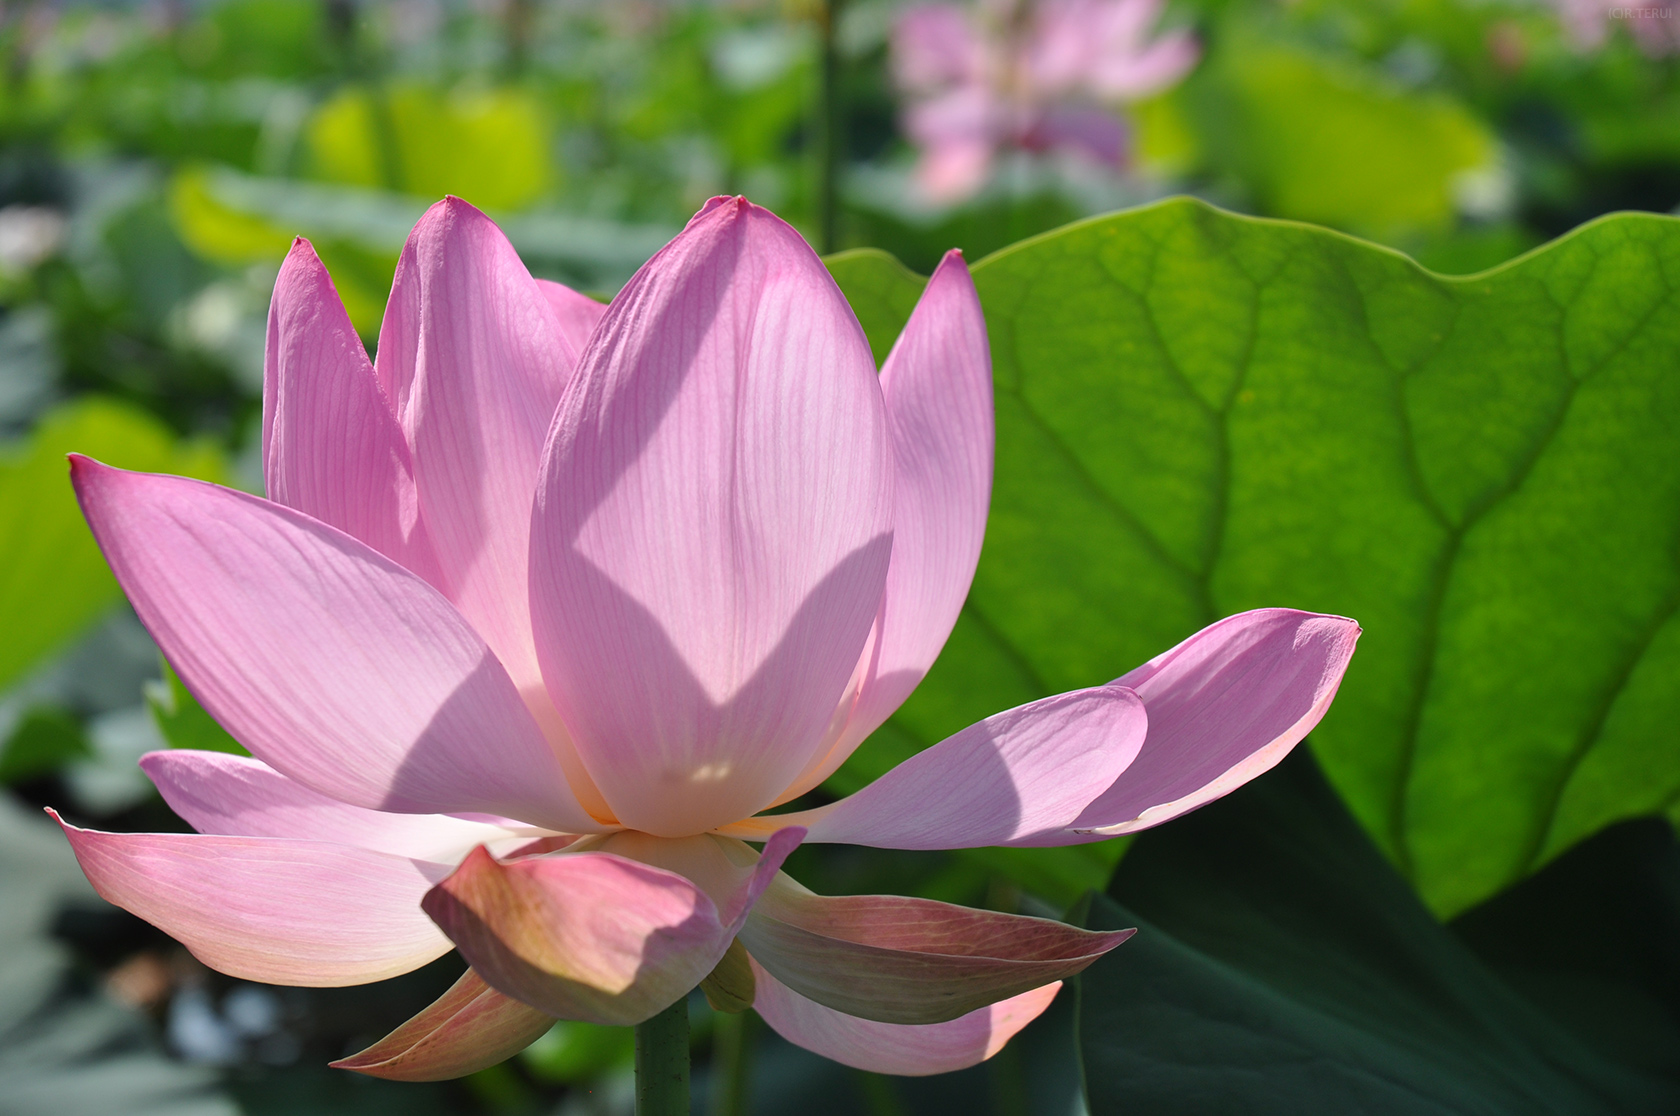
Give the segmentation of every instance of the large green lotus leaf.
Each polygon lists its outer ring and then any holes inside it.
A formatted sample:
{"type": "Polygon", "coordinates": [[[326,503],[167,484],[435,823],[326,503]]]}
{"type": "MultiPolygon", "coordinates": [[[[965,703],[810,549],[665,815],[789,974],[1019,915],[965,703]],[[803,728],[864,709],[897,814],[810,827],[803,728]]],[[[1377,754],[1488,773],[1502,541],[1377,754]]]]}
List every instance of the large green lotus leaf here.
{"type": "Polygon", "coordinates": [[[123,468],[223,479],[224,467],[221,453],[202,443],[181,444],[152,417],[119,403],[91,397],[48,414],[25,444],[0,451],[0,651],[0,691],[6,688],[28,668],[65,644],[121,596],[81,515],[69,483],[65,454],[73,450],[123,468]]]}
{"type": "Polygon", "coordinates": [[[1629,860],[1624,840],[1591,841],[1528,882],[1532,896],[1504,895],[1489,905],[1485,925],[1463,936],[1437,922],[1354,822],[1305,749],[1268,775],[1194,814],[1138,838],[1104,896],[1096,896],[1085,922],[1099,928],[1139,927],[1137,936],[1080,977],[1079,1039],[1092,1115],[1165,1112],[1191,1116],[1351,1113],[1373,1116],[1664,1114],[1680,1109],[1680,1031],[1674,1026],[1673,958],[1680,943],[1673,899],[1680,877],[1671,834],[1644,835],[1651,854],[1629,860]],[[1519,954],[1563,996],[1543,1010],[1486,963],[1519,954]],[[1619,1010],[1602,1019],[1568,1010],[1588,987],[1619,1010]],[[1610,943],[1640,947],[1610,966],[1577,955],[1610,943]],[[1595,932],[1593,917],[1569,918],[1587,902],[1618,933],[1595,932]],[[1646,919],[1654,901],[1668,917],[1646,919]],[[1655,979],[1667,985],[1658,995],[1645,990],[1655,979]],[[1569,869],[1571,858],[1599,873],[1569,869]]]}
{"type": "MultiPolygon", "coordinates": [[[[1601,220],[1496,271],[1458,279],[1432,275],[1398,254],[1320,229],[1233,216],[1193,201],[1176,200],[1071,226],[996,254],[974,267],[994,350],[999,456],[986,546],[969,602],[943,656],[885,734],[862,750],[854,770],[865,773],[1014,702],[1111,679],[1224,614],[1276,604],[1356,617],[1366,632],[1335,705],[1313,740],[1329,774],[1360,820],[1439,914],[1457,913],[1617,818],[1672,810],[1680,793],[1680,298],[1680,220],[1631,213],[1601,220]]],[[[876,257],[837,259],[840,284],[875,316],[870,336],[891,332],[883,308],[902,303],[905,279],[876,257]]]]}

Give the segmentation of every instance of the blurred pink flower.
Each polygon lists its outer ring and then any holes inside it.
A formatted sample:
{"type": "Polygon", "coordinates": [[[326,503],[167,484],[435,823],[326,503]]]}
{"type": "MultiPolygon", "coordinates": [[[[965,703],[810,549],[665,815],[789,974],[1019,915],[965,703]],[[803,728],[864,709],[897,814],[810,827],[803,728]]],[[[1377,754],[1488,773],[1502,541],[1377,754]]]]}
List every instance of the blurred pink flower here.
{"type": "Polygon", "coordinates": [[[907,136],[923,150],[915,174],[920,187],[934,201],[957,201],[984,185],[998,151],[1011,148],[1032,152],[1071,151],[1112,168],[1123,166],[1127,153],[1127,127],[1111,106],[1168,89],[1195,67],[1200,49],[1188,31],[1176,30],[1151,38],[1164,0],[1045,0],[1039,3],[998,0],[974,6],[931,4],[912,7],[897,22],[891,45],[896,84],[911,99],[902,119],[907,136]]]}
{"type": "Polygon", "coordinates": [[[792,228],[741,199],[716,198],[606,306],[530,275],[494,223],[453,198],[427,212],[401,254],[376,356],[370,363],[319,259],[300,239],[281,268],[271,307],[262,427],[268,500],[178,477],[123,472],[76,456],[72,476],[88,521],[129,599],[190,691],[256,758],[190,751],[153,752],[141,764],[194,834],[66,832],[99,894],[164,928],[213,968],[244,979],[308,986],[352,985],[407,972],[457,947],[472,967],[441,1000],[343,1067],[411,1081],[461,1075],[510,1056],[560,1018],[628,1025],[651,1017],[701,984],[724,1007],[754,1006],[787,1039],[852,1066],[899,1074],[939,1073],[988,1058],[1077,972],[1128,936],[899,896],[818,897],[778,871],[800,840],[914,849],[1074,844],[1149,827],[1218,797],[1274,764],[1324,715],[1353,650],[1358,626],[1345,619],[1272,609],[1229,617],[1118,680],[997,713],[915,756],[848,798],[809,810],[764,816],[822,783],[914,690],[950,634],[975,571],[990,498],[994,421],[987,336],[975,289],[957,253],[940,264],[879,376],[861,328],[823,264],[792,228]]]}
{"type": "Polygon", "coordinates": [[[1596,50],[1605,44],[1613,24],[1622,24],[1626,26],[1643,52],[1652,57],[1659,57],[1680,51],[1680,4],[1670,0],[1652,0],[1642,3],[1617,3],[1612,0],[1551,0],[1562,22],[1576,46],[1585,51],[1596,50]]]}

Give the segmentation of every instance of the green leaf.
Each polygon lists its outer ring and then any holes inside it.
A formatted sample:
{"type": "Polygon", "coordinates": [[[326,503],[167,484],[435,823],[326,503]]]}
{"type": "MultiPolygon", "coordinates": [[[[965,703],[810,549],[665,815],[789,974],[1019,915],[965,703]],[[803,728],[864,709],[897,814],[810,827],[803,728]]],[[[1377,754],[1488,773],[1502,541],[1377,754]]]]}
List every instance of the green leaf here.
{"type": "Polygon", "coordinates": [[[147,683],[145,690],[146,703],[161,734],[172,748],[214,751],[245,755],[251,754],[205,710],[185,687],[168,663],[160,659],[162,678],[156,682],[147,683]]]}
{"type": "Polygon", "coordinates": [[[306,131],[317,178],[354,186],[382,188],[432,200],[450,193],[487,209],[508,210],[526,207],[547,190],[553,178],[549,149],[549,129],[542,107],[530,94],[511,89],[441,91],[419,84],[403,83],[391,86],[347,87],[319,108],[306,131]]]}
{"type": "MultiPolygon", "coordinates": [[[[1359,829],[1304,749],[1254,783],[1188,817],[1138,838],[1105,895],[1095,898],[1086,923],[1094,928],[1139,927],[1137,936],[1080,976],[1079,1038],[1091,1116],[1148,1111],[1194,1116],[1232,1113],[1511,1114],[1669,1113],[1680,1104],[1680,1044],[1669,1021],[1665,1067],[1651,1073],[1594,1050],[1572,1027],[1543,1013],[1489,970],[1465,943],[1435,920],[1359,829]]],[[[1547,916],[1522,925],[1519,937],[1574,952],[1571,938],[1547,916]]],[[[1644,981],[1668,971],[1680,938],[1670,937],[1652,966],[1630,975],[1644,981]]],[[[1611,896],[1621,913],[1634,913],[1648,896],[1646,889],[1611,896]]]]}
{"type": "Polygon", "coordinates": [[[26,444],[0,450],[0,634],[0,691],[5,689],[30,667],[60,648],[121,597],[84,522],[69,483],[65,454],[78,451],[108,464],[137,470],[177,473],[220,481],[225,471],[220,453],[204,443],[178,443],[154,418],[122,404],[90,397],[46,415],[26,444]]]}
{"type": "MultiPolygon", "coordinates": [[[[908,741],[923,747],[988,714],[1036,696],[1108,681],[1221,616],[1259,606],[1287,606],[1354,616],[1366,635],[1314,746],[1353,811],[1438,913],[1453,914],[1489,896],[1612,820],[1674,809],[1680,791],[1680,423],[1680,220],[1636,214],[1605,218],[1498,270],[1464,278],[1435,277],[1396,253],[1319,229],[1233,216],[1186,199],[1072,225],[987,258],[973,269],[990,328],[998,406],[998,460],[986,547],[966,610],[940,660],[895,720],[900,739],[867,742],[856,762],[866,768],[908,741]]],[[[850,298],[859,276],[837,272],[850,298]]]]}
{"type": "Polygon", "coordinates": [[[1449,226],[1456,214],[1456,194],[1473,174],[1494,172],[1495,137],[1478,118],[1446,94],[1408,89],[1378,69],[1292,45],[1265,40],[1264,34],[1240,31],[1226,38],[1205,67],[1180,93],[1207,164],[1241,183],[1262,211],[1275,216],[1321,222],[1372,235],[1396,236],[1449,226]]]}
{"type": "Polygon", "coordinates": [[[76,760],[92,758],[93,753],[79,722],[63,709],[42,707],[28,711],[19,721],[0,749],[0,785],[16,784],[56,772],[76,760]]]}
{"type": "Polygon", "coordinates": [[[543,1081],[575,1084],[594,1080],[613,1070],[631,1065],[634,1054],[634,1028],[616,1027],[576,1021],[561,1021],[521,1053],[520,1060],[532,1075],[543,1081]]]}

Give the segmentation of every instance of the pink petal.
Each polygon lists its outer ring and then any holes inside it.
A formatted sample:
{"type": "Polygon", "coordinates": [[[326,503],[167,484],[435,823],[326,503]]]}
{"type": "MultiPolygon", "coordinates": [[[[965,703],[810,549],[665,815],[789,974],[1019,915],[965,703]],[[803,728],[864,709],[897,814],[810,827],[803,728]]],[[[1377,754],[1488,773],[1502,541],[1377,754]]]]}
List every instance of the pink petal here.
{"type": "Polygon", "coordinates": [[[497,1064],[522,1050],[551,1029],[555,1019],[492,989],[470,968],[442,997],[375,1044],[349,1057],[333,1062],[330,1066],[388,1079],[406,1081],[436,1081],[457,1078],[497,1064]]]}
{"type": "Polygon", "coordinates": [[[892,463],[880,388],[863,332],[821,261],[789,226],[742,199],[712,203],[632,279],[608,309],[555,416],[533,523],[531,602],[543,675],[591,776],[620,822],[662,836],[693,834],[746,816],[773,801],[822,749],[834,708],[852,676],[881,599],[891,549],[892,463]]]}
{"type": "Polygon", "coordinates": [[[884,366],[880,377],[892,439],[895,473],[893,549],[873,654],[867,659],[862,688],[841,738],[822,760],[802,775],[780,798],[789,801],[826,779],[915,689],[945,644],[968,592],[979,557],[990,498],[994,440],[990,353],[980,302],[960,253],[952,250],[935,271],[884,366]]]}
{"type": "Polygon", "coordinates": [[[317,841],[173,834],[117,834],[78,829],[53,816],[65,830],[82,868],[100,896],[166,931],[210,967],[239,979],[314,987],[336,987],[375,981],[408,972],[448,952],[450,942],[424,917],[419,904],[431,885],[449,871],[447,866],[317,841]]]}
{"type": "Polygon", "coordinates": [[[391,813],[350,805],[321,794],[283,776],[256,759],[215,752],[178,750],[148,753],[139,763],[173,811],[202,834],[310,839],[447,864],[456,863],[475,846],[505,841],[512,847],[541,835],[537,832],[436,814],[391,813]]]}
{"type": "Polygon", "coordinates": [[[437,581],[436,562],[418,512],[408,445],[328,274],[307,240],[296,240],[277,277],[270,309],[264,379],[263,448],[265,482],[269,498],[346,532],[427,580],[437,581]]]}
{"type": "Polygon", "coordinates": [[[960,202],[978,192],[990,178],[996,145],[990,139],[959,139],[930,144],[926,147],[913,172],[916,185],[929,201],[940,204],[960,202]]]}
{"type": "Polygon", "coordinates": [[[891,62],[895,82],[901,90],[914,93],[934,91],[948,84],[980,76],[984,66],[984,46],[973,30],[968,11],[956,4],[925,4],[910,7],[897,19],[891,39],[891,62]]]}
{"type": "Polygon", "coordinates": [[[1231,616],[1210,626],[1113,683],[1134,688],[1148,710],[1148,736],[1135,762],[1069,827],[1073,832],[1024,844],[1060,844],[1099,839],[1152,827],[1226,794],[1273,767],[1319,722],[1332,701],[1361,633],[1354,620],[1285,609],[1263,609],[1231,616]]]}
{"type": "Polygon", "coordinates": [[[1090,81],[1091,89],[1100,96],[1124,100],[1138,100],[1172,87],[1194,68],[1200,57],[1200,47],[1192,35],[1185,31],[1176,31],[1161,37],[1133,56],[1117,55],[1101,59],[1094,68],[1090,81]]]}
{"type": "Polygon", "coordinates": [[[185,683],[216,719],[266,764],[308,787],[353,805],[409,813],[487,812],[570,833],[600,830],[576,803],[554,756],[495,657],[461,616],[425,582],[348,536],[297,512],[241,493],[184,478],[124,472],[72,455],[72,476],[82,508],[108,561],[141,618],[185,683]]]}
{"type": "Polygon", "coordinates": [[[703,888],[672,871],[605,852],[569,852],[500,863],[480,848],[469,855],[459,868],[426,896],[423,905],[489,985],[553,1016],[616,1025],[633,1024],[647,1019],[688,993],[718,964],[757,898],[803,833],[793,829],[788,837],[766,846],[763,855],[721,911],[703,888]]]}
{"type": "Polygon", "coordinates": [[[1100,934],[1050,920],[966,908],[930,900],[893,896],[817,896],[782,876],[754,908],[739,939],[755,960],[798,994],[849,1015],[893,1024],[938,1024],[1078,973],[1136,932],[1132,929],[1100,934]]]}
{"type": "Polygon", "coordinates": [[[1062,986],[1058,981],[943,1023],[924,1025],[893,1024],[861,1019],[823,1006],[796,993],[775,979],[761,964],[752,964],[757,986],[754,1009],[786,1040],[834,1061],[866,1071],[907,1076],[921,1076],[955,1071],[982,1062],[997,1053],[1015,1034],[1045,1010],[1062,986]]]}
{"type": "Polygon", "coordinates": [[[539,279],[535,283],[555,314],[563,337],[575,354],[581,354],[592,332],[607,310],[606,304],[554,281],[539,279]]]}
{"type": "Polygon", "coordinates": [[[783,826],[807,826],[809,841],[904,849],[945,849],[1031,843],[1044,834],[1059,834],[1123,773],[1144,744],[1148,723],[1140,696],[1116,684],[1053,696],[989,717],[907,760],[855,794],[832,804],[804,811],[757,817],[717,829],[718,833],[755,841],[783,826]]]}
{"type": "Polygon", "coordinates": [[[398,263],[378,349],[377,373],[412,447],[420,513],[430,533],[441,572],[440,587],[484,638],[521,691],[541,688],[531,643],[527,575],[531,505],[543,441],[559,397],[575,366],[576,354],[550,303],[499,229],[484,214],[457,198],[435,204],[416,225],[398,263]]]}

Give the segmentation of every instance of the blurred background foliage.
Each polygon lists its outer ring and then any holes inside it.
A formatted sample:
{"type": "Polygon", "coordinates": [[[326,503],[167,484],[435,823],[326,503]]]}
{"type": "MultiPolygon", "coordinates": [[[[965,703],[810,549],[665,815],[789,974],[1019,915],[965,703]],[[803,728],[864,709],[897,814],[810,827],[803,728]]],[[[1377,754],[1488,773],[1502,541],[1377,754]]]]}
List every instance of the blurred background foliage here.
{"type": "MultiPolygon", "coordinates": [[[[493,214],[534,272],[607,297],[712,194],[740,192],[779,211],[826,251],[879,247],[923,274],[953,245],[973,259],[1079,218],[1186,192],[1241,212],[1318,223],[1392,246],[1445,274],[1477,273],[1613,209],[1673,210],[1680,198],[1680,18],[1665,3],[1640,22],[1588,0],[1176,0],[1158,10],[1151,35],[1182,37],[1184,64],[1121,91],[1029,95],[1009,59],[1032,59],[1035,9],[998,0],[958,7],[981,68],[941,72],[942,90],[984,97],[994,110],[980,171],[960,190],[928,188],[934,143],[911,115],[940,96],[906,80],[905,5],[884,0],[235,0],[96,3],[8,0],[0,6],[0,641],[0,776],[19,853],[0,877],[6,951],[52,934],[51,988],[6,984],[0,1012],[0,1097],[44,1096],[42,1111],[73,1112],[64,1067],[105,1065],[119,1048],[133,1071],[101,1095],[85,1073],[89,1111],[626,1112],[629,1032],[564,1023],[512,1063],[448,1086],[399,1088],[318,1068],[390,1027],[453,979],[447,962],[373,990],[263,989],[210,974],[150,927],[94,903],[17,809],[49,803],[107,828],[180,828],[133,766],[139,753],[165,745],[238,749],[167,672],[105,571],[62,476],[71,449],[117,464],[261,488],[256,437],[266,305],[278,263],[296,234],[312,239],[371,348],[402,240],[427,204],[453,192],[493,214]],[[15,1030],[26,1019],[82,1029],[49,1056],[21,1058],[15,1030]],[[160,1048],[134,1014],[156,1021],[160,1048]]],[[[735,1019],[713,1029],[697,1002],[697,1047],[750,1051],[757,1112],[1075,1111],[1070,1004],[1062,1004],[991,1064],[942,1083],[887,1082],[812,1059],[735,1019]]],[[[822,892],[894,891],[1053,916],[1085,888],[1101,889],[1122,850],[1117,841],[1038,861],[995,850],[966,856],[801,849],[795,872],[822,892]]],[[[901,321],[918,288],[911,276],[884,272],[856,285],[864,324],[901,321]]],[[[836,266],[845,274],[897,266],[865,254],[836,266]]],[[[831,789],[843,791],[870,773],[854,764],[831,789]]],[[[870,339],[883,354],[893,332],[884,324],[870,339]]],[[[713,1088],[702,1056],[698,1096],[713,1088]]]]}

